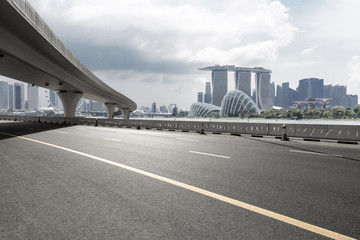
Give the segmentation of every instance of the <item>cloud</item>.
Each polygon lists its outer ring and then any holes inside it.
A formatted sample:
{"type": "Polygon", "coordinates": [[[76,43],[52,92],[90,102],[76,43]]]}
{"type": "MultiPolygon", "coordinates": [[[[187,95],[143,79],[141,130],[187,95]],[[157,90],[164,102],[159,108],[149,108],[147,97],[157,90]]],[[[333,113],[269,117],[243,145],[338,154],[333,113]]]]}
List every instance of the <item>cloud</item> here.
{"type": "Polygon", "coordinates": [[[291,68],[304,67],[312,65],[318,65],[322,63],[324,61],[320,60],[316,60],[312,61],[307,61],[291,62],[286,62],[281,64],[282,67],[287,68],[291,68]]]}
{"type": "Polygon", "coordinates": [[[308,55],[308,54],[313,52],[314,50],[314,48],[308,48],[303,50],[302,50],[300,54],[301,55],[308,55]]]}
{"type": "Polygon", "coordinates": [[[196,100],[196,92],[204,90],[205,81],[210,81],[210,73],[199,72],[198,68],[215,64],[234,64],[238,66],[266,66],[268,62],[274,62],[278,57],[279,49],[287,47],[294,39],[297,30],[289,21],[288,10],[279,1],[265,0],[186,0],[182,1],[142,0],[121,1],[115,0],[100,1],[96,0],[28,0],[65,44],[82,62],[111,87],[135,100],[140,105],[149,105],[155,101],[159,104],[177,103],[187,108],[196,100]]]}
{"type": "Polygon", "coordinates": [[[192,103],[196,101],[197,92],[205,90],[205,82],[209,80],[210,74],[206,72],[201,74],[185,74],[181,75],[175,74],[166,74],[150,72],[141,72],[129,70],[103,70],[101,71],[95,71],[94,73],[113,88],[131,98],[139,105],[150,106],[152,102],[156,102],[159,105],[167,105],[171,103],[178,104],[182,109],[186,110],[192,103]]]}
{"type": "Polygon", "coordinates": [[[354,55],[348,64],[348,78],[349,76],[348,86],[352,86],[348,88],[348,93],[352,94],[356,94],[360,96],[360,56],[358,55],[355,56],[354,55]]]}
{"type": "Polygon", "coordinates": [[[110,46],[114,48],[125,49],[135,53],[141,52],[138,57],[149,62],[164,61],[177,61],[184,62],[209,63],[214,64],[214,58],[230,64],[240,62],[245,64],[261,61],[273,61],[277,56],[277,49],[286,46],[293,40],[296,29],[289,23],[287,10],[279,1],[261,0],[238,0],[208,1],[202,0],[190,1],[171,1],[139,0],[125,1],[109,0],[105,2],[94,0],[76,0],[60,1],[54,5],[38,0],[30,1],[41,9],[46,11],[46,17],[62,21],[52,21],[66,38],[71,38],[70,42],[82,42],[86,39],[85,45],[110,46]]]}

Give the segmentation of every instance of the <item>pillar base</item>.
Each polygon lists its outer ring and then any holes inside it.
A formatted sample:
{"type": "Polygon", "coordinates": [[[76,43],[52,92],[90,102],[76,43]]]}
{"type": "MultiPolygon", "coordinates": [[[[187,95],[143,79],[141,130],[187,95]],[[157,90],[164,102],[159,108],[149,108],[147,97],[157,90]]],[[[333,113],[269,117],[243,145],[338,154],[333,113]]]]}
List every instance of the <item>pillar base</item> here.
{"type": "Polygon", "coordinates": [[[83,95],[83,93],[71,92],[58,92],[58,95],[62,103],[64,110],[64,116],[67,117],[75,117],[76,108],[79,101],[83,95]]]}
{"type": "Polygon", "coordinates": [[[124,120],[125,119],[129,119],[130,117],[130,113],[132,112],[128,109],[120,109],[123,115],[124,120]]]}
{"type": "Polygon", "coordinates": [[[112,103],[104,103],[105,106],[107,110],[107,115],[108,119],[113,119],[115,115],[114,112],[116,104],[112,103]]]}

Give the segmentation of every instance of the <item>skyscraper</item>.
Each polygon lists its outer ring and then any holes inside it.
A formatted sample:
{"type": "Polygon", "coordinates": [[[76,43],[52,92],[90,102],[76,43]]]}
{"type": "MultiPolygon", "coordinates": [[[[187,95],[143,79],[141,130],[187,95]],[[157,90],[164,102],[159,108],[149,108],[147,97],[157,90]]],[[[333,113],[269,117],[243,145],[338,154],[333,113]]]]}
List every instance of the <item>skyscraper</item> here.
{"type": "Polygon", "coordinates": [[[9,93],[8,91],[9,95],[9,110],[13,110],[14,108],[14,86],[10,84],[9,85],[9,93]]]}
{"type": "Polygon", "coordinates": [[[204,98],[203,100],[204,96],[204,93],[202,92],[198,92],[197,102],[203,102],[204,98]]]}
{"type": "Polygon", "coordinates": [[[30,84],[28,84],[28,109],[34,110],[38,110],[39,108],[39,101],[38,86],[33,86],[30,84]]]}
{"type": "Polygon", "coordinates": [[[14,83],[14,109],[23,109],[25,108],[24,93],[24,84],[22,83],[14,83]]]}
{"type": "Polygon", "coordinates": [[[167,113],[167,107],[164,105],[163,105],[159,107],[159,111],[162,113],[167,113]]]}
{"type": "Polygon", "coordinates": [[[157,112],[156,107],[156,103],[154,102],[152,103],[151,112],[156,113],[157,112]]]}
{"type": "Polygon", "coordinates": [[[256,75],[256,94],[257,92],[256,98],[256,102],[259,108],[262,109],[268,110],[273,108],[271,101],[270,94],[270,74],[267,72],[257,72],[256,75]]]}
{"type": "Polygon", "coordinates": [[[275,92],[275,83],[273,82],[271,82],[270,87],[270,95],[272,103],[272,105],[276,105],[275,102],[275,95],[276,97],[275,92]]]}
{"type": "Polygon", "coordinates": [[[223,98],[227,92],[228,88],[228,85],[227,70],[215,70],[213,71],[212,72],[212,104],[220,107],[223,98]]]}
{"type": "Polygon", "coordinates": [[[56,97],[57,95],[55,91],[51,90],[49,90],[49,105],[53,107],[57,107],[56,104],[56,97]]]}
{"type": "Polygon", "coordinates": [[[251,92],[251,73],[256,73],[256,102],[258,106],[262,109],[272,109],[273,104],[272,103],[270,95],[270,75],[271,71],[260,67],[251,68],[241,67],[235,67],[235,65],[216,65],[203,68],[199,68],[199,70],[204,71],[211,71],[212,81],[212,104],[216,106],[220,106],[223,98],[227,92],[228,88],[228,82],[227,80],[228,76],[227,71],[235,71],[235,84],[237,89],[245,93],[250,96],[251,92]]]}
{"type": "Polygon", "coordinates": [[[249,71],[235,71],[234,75],[235,81],[235,88],[238,90],[240,90],[246,94],[250,97],[251,97],[251,72],[249,71]]]}
{"type": "Polygon", "coordinates": [[[210,82],[206,82],[205,93],[204,98],[204,102],[210,104],[211,104],[212,101],[211,96],[211,86],[210,82]]]}
{"type": "Polygon", "coordinates": [[[323,79],[313,78],[307,78],[309,79],[305,79],[299,80],[299,85],[298,90],[299,96],[299,100],[303,100],[309,98],[323,98],[324,96],[324,81],[323,79]]]}
{"type": "Polygon", "coordinates": [[[0,82],[0,109],[8,109],[9,107],[9,86],[7,82],[1,81],[0,82]]]}
{"type": "Polygon", "coordinates": [[[290,106],[289,95],[290,93],[289,82],[284,82],[286,83],[282,83],[282,106],[280,107],[287,108],[290,106]]]}

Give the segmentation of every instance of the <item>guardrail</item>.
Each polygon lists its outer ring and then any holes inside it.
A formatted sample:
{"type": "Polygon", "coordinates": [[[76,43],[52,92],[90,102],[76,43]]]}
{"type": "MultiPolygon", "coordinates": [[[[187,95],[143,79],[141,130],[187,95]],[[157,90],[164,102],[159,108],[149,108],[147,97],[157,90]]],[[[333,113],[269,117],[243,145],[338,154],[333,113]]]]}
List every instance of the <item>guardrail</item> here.
{"type": "MultiPolygon", "coordinates": [[[[161,129],[184,131],[206,132],[219,133],[261,135],[280,137],[283,133],[283,124],[279,123],[251,123],[219,122],[182,121],[156,120],[115,119],[77,118],[53,117],[24,116],[8,115],[0,115],[0,120],[21,121],[48,123],[69,124],[119,127],[156,129],[163,130],[161,129]]],[[[314,124],[286,124],[286,133],[288,137],[294,137],[312,139],[325,139],[349,141],[360,142],[360,125],[336,125],[314,124]]]]}

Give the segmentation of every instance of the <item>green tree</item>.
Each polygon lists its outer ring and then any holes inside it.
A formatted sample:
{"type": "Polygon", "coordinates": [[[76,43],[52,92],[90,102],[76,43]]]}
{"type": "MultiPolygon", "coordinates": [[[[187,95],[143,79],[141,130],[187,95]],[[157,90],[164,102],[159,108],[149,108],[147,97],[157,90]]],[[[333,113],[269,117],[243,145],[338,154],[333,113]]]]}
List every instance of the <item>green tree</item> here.
{"type": "Polygon", "coordinates": [[[342,119],[344,117],[345,111],[346,109],[342,106],[333,106],[335,107],[331,108],[331,114],[332,118],[337,119],[342,119]]]}
{"type": "Polygon", "coordinates": [[[360,117],[360,104],[359,104],[355,106],[353,110],[357,117],[360,117]]]}

